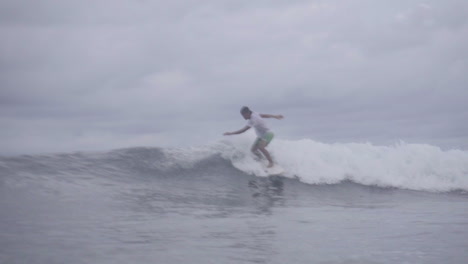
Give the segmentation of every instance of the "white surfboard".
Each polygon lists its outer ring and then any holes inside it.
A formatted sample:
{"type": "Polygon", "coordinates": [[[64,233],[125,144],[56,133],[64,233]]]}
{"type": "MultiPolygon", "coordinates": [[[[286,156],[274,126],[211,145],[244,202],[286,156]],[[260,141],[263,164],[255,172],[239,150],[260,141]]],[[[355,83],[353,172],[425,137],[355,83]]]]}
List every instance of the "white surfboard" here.
{"type": "Polygon", "coordinates": [[[265,172],[270,176],[278,175],[282,175],[285,172],[283,168],[276,164],[273,167],[269,168],[268,169],[265,165],[264,168],[265,172]]]}

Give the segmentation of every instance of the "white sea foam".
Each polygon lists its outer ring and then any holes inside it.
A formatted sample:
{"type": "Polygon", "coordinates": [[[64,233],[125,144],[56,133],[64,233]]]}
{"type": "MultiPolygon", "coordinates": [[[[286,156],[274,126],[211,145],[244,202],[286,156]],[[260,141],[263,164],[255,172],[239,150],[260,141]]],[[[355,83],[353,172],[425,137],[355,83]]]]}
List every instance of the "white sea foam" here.
{"type": "MultiPolygon", "coordinates": [[[[307,139],[294,141],[277,139],[268,148],[276,161],[286,172],[284,176],[299,179],[303,182],[311,184],[333,184],[347,180],[366,185],[441,192],[455,190],[461,190],[468,191],[468,151],[452,150],[443,151],[439,147],[423,144],[409,144],[402,142],[389,146],[378,146],[367,143],[327,144],[307,139]]],[[[224,158],[229,159],[236,168],[250,174],[265,176],[261,165],[253,159],[249,149],[252,142],[251,137],[243,137],[231,138],[213,145],[212,147],[218,150],[224,158]]]]}

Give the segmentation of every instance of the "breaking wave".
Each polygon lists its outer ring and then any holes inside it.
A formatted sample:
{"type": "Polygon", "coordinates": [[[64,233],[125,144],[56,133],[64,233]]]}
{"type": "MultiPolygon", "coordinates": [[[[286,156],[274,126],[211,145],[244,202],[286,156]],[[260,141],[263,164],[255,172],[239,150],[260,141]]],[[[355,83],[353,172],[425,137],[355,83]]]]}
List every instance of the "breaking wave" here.
{"type": "MultiPolygon", "coordinates": [[[[457,190],[468,191],[468,152],[460,150],[442,150],[438,147],[424,144],[411,144],[401,143],[389,146],[378,146],[363,143],[327,144],[308,139],[292,141],[277,139],[268,147],[275,161],[285,169],[284,177],[297,179],[308,184],[323,185],[351,181],[362,185],[439,192],[445,192],[457,190]]],[[[41,155],[28,155],[0,158],[0,174],[1,178],[41,175],[66,175],[73,178],[82,175],[98,177],[108,177],[138,175],[171,177],[196,171],[201,172],[217,168],[217,173],[233,174],[232,177],[243,173],[262,177],[266,175],[261,164],[254,160],[249,150],[252,138],[240,136],[206,145],[186,148],[165,148],[143,147],[120,149],[107,152],[96,152],[41,155]]]]}

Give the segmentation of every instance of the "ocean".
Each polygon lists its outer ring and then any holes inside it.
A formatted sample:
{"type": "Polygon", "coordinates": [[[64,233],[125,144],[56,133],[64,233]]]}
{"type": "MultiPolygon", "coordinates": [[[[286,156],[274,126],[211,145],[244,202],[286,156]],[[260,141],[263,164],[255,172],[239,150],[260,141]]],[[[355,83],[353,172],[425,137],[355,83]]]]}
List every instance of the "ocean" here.
{"type": "Polygon", "coordinates": [[[243,136],[199,146],[171,148],[139,147],[97,152],[81,152],[10,156],[0,156],[0,263],[5,264],[159,263],[163,264],[196,263],[301,263],[392,263],[468,263],[468,150],[444,150],[432,145],[399,143],[389,146],[378,146],[366,143],[342,143],[330,144],[309,140],[274,140],[269,148],[275,160],[286,172],[280,176],[267,176],[259,162],[255,161],[249,151],[251,140],[243,136]]]}

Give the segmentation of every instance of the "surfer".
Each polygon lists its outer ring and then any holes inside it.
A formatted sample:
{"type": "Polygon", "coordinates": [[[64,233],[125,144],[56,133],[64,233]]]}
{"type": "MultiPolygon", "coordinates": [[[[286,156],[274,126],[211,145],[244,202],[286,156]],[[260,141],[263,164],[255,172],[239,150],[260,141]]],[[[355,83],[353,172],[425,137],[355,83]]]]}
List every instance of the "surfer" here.
{"type": "Polygon", "coordinates": [[[270,168],[274,166],[274,164],[270,154],[266,149],[266,148],[271,141],[273,139],[274,135],[269,129],[266,125],[266,123],[262,118],[270,118],[283,119],[283,115],[260,114],[256,112],[251,111],[247,106],[241,108],[240,112],[244,119],[249,121],[245,127],[237,131],[224,133],[224,135],[230,135],[239,134],[243,133],[252,127],[254,127],[257,137],[257,138],[251,148],[251,150],[260,160],[262,157],[259,151],[263,154],[268,161],[267,167],[270,168]]]}

